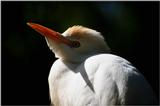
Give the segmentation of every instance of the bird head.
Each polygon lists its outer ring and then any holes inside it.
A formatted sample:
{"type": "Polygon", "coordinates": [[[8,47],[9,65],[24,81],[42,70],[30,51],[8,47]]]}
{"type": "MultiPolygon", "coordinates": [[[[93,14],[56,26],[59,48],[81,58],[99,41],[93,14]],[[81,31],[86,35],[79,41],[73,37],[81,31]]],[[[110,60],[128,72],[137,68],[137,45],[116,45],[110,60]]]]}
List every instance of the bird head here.
{"type": "Polygon", "coordinates": [[[65,32],[61,34],[55,31],[41,25],[33,23],[27,23],[29,26],[38,32],[42,35],[46,37],[45,38],[50,49],[54,52],[55,56],[55,57],[59,58],[63,60],[75,62],[80,62],[89,57],[96,54],[105,53],[109,53],[110,51],[110,49],[104,39],[102,35],[98,32],[94,30],[90,29],[86,27],[80,26],[75,26],[68,28],[65,32]]]}

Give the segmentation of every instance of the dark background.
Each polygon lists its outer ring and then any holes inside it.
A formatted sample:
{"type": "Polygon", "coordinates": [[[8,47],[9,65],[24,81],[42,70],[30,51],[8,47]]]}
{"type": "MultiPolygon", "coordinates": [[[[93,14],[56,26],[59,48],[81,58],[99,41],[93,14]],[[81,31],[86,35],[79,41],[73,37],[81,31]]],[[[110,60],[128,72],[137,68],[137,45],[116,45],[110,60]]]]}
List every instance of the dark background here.
{"type": "Polygon", "coordinates": [[[123,57],[130,61],[134,66],[138,68],[145,77],[152,87],[158,99],[159,97],[159,55],[158,44],[159,36],[159,2],[7,2],[1,1],[2,13],[2,81],[2,104],[9,105],[49,105],[50,103],[49,99],[48,78],[50,68],[52,64],[55,60],[54,54],[49,50],[43,37],[33,30],[26,25],[26,22],[35,22],[43,25],[53,29],[57,31],[61,32],[65,31],[68,27],[75,25],[82,25],[96,30],[102,33],[106,39],[113,53],[123,57]]]}

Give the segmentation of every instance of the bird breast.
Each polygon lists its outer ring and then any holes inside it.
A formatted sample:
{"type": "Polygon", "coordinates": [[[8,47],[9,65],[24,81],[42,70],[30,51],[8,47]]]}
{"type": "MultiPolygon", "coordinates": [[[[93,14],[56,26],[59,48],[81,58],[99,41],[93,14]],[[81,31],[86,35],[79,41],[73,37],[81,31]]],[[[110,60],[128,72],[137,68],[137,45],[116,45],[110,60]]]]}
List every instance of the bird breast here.
{"type": "Polygon", "coordinates": [[[84,62],[80,63],[75,63],[63,61],[59,59],[54,63],[51,69],[49,77],[49,83],[51,102],[56,106],[103,106],[110,105],[127,104],[131,104],[135,103],[137,104],[141,103],[143,104],[148,103],[144,100],[151,100],[152,91],[149,86],[149,85],[142,75],[140,74],[136,68],[132,66],[129,62],[122,58],[114,55],[108,54],[100,54],[87,58],[84,62]],[[145,93],[145,96],[141,95],[145,93]]]}

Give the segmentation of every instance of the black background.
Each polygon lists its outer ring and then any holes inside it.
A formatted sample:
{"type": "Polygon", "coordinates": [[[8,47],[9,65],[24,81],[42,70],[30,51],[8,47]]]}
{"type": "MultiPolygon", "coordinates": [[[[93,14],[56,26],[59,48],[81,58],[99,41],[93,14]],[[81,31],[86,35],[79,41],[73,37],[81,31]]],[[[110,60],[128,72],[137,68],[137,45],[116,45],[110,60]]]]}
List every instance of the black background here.
{"type": "Polygon", "coordinates": [[[79,24],[95,29],[99,31],[103,34],[111,48],[113,53],[123,57],[130,61],[133,65],[137,67],[145,77],[151,85],[156,94],[157,98],[159,98],[159,59],[159,52],[158,48],[159,44],[159,2],[3,2],[1,3],[2,11],[2,55],[2,104],[9,105],[49,105],[50,103],[49,99],[48,80],[49,71],[52,64],[55,60],[54,55],[48,48],[44,39],[42,36],[38,36],[38,34],[27,26],[26,22],[30,21],[32,22],[36,22],[54,29],[61,32],[65,31],[68,27],[75,24],[79,24]],[[114,10],[115,7],[122,8],[122,16],[111,11],[108,9],[114,10]],[[106,7],[104,5],[112,7],[110,8],[107,7],[106,14],[104,14],[102,6],[106,7]],[[102,10],[100,12],[99,6],[102,10]],[[118,25],[117,22],[121,22],[118,25]],[[121,18],[116,18],[119,16],[121,18]]]}

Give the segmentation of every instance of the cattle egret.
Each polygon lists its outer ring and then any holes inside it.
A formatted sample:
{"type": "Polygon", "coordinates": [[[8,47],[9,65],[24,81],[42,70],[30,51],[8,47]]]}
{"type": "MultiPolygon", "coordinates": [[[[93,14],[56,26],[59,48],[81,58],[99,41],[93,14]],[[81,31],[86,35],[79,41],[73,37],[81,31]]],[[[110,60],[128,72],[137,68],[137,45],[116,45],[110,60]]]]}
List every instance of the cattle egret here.
{"type": "Polygon", "coordinates": [[[68,29],[63,33],[61,34],[41,25],[34,23],[27,23],[29,26],[44,36],[50,49],[54,52],[56,58],[58,58],[52,65],[48,79],[49,81],[49,87],[51,102],[54,106],[106,106],[110,105],[147,104],[155,104],[155,97],[151,87],[145,79],[143,75],[129,62],[123,58],[112,54],[110,54],[110,49],[104,39],[102,35],[98,32],[94,30],[81,26],[74,26],[68,29]]]}

